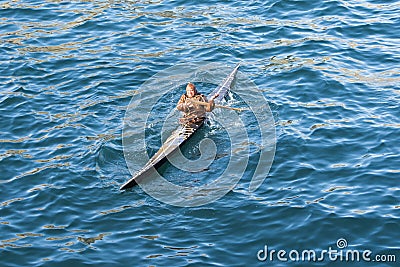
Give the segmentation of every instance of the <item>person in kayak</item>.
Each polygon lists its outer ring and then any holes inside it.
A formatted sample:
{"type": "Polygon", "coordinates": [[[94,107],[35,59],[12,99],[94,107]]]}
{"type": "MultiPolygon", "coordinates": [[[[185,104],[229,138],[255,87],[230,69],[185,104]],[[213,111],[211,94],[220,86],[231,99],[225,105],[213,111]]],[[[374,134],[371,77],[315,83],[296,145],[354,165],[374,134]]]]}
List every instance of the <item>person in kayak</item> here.
{"type": "Polygon", "coordinates": [[[189,82],[186,87],[186,93],[181,96],[178,102],[177,107],[178,110],[184,112],[183,118],[181,118],[180,122],[185,123],[189,122],[194,123],[199,122],[205,119],[206,112],[211,112],[215,107],[214,99],[220,94],[215,94],[209,101],[204,95],[199,93],[196,88],[194,84],[189,82]]]}

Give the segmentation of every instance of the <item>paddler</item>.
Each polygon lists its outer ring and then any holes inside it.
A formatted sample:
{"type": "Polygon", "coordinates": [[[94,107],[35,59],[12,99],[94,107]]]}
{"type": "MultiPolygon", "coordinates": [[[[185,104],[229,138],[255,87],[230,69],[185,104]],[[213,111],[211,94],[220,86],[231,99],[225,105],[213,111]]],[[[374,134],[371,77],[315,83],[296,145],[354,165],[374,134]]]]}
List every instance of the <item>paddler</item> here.
{"type": "Polygon", "coordinates": [[[179,101],[177,105],[177,110],[184,112],[183,118],[181,119],[181,123],[188,123],[186,122],[195,123],[204,120],[206,116],[206,112],[210,112],[214,109],[215,105],[214,100],[220,94],[215,94],[209,101],[204,95],[199,93],[196,88],[194,84],[189,82],[186,87],[186,93],[181,96],[179,101]],[[196,104],[196,102],[202,102],[205,104],[196,104]]]}

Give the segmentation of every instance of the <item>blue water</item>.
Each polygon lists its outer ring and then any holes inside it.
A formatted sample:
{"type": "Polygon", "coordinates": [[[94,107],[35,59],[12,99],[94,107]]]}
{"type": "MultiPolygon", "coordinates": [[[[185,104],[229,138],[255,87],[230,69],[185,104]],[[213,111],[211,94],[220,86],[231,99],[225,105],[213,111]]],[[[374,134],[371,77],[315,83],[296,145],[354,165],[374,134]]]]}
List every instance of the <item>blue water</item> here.
{"type": "MultiPolygon", "coordinates": [[[[221,266],[325,266],[398,266],[400,259],[400,149],[398,144],[400,133],[400,55],[400,1],[303,1],[299,0],[257,1],[40,1],[0,1],[0,172],[0,266],[221,266]],[[250,177],[244,177],[232,191],[217,201],[204,206],[189,208],[174,207],[155,200],[139,187],[123,192],[118,187],[131,177],[123,154],[122,135],[124,115],[130,101],[143,83],[159,72],[173,66],[178,62],[195,62],[204,60],[225,64],[229,69],[242,60],[241,72],[255,83],[268,101],[276,124],[276,154],[268,177],[257,191],[250,193],[248,187],[250,177]],[[270,250],[336,249],[339,238],[346,238],[349,250],[371,250],[373,255],[397,255],[396,262],[348,262],[334,261],[309,262],[257,260],[257,252],[267,245],[270,250]]],[[[169,111],[161,108],[158,116],[164,119],[169,111]]],[[[211,125],[200,134],[214,134],[211,125]]],[[[149,149],[150,154],[159,140],[152,140],[149,149]]],[[[162,170],[173,175],[174,169],[166,167],[162,170]]],[[[213,178],[204,171],[199,177],[213,178]]],[[[248,168],[253,169],[255,160],[250,160],[248,168]]]]}

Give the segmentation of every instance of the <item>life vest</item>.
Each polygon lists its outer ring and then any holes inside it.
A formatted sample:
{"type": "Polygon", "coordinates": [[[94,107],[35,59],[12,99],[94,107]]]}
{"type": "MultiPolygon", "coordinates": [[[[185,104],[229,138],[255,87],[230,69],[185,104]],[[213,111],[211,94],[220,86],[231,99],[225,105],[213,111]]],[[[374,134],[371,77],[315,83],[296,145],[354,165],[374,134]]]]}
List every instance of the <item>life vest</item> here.
{"type": "MultiPolygon", "coordinates": [[[[194,108],[193,108],[188,111],[184,113],[184,118],[191,119],[196,119],[194,118],[200,119],[204,119],[206,116],[205,106],[193,104],[194,108]]],[[[196,95],[191,98],[192,99],[197,101],[206,102],[207,102],[207,98],[202,94],[197,93],[196,95]]],[[[182,95],[178,103],[178,104],[185,103],[188,98],[186,94],[186,93],[182,95]]]]}

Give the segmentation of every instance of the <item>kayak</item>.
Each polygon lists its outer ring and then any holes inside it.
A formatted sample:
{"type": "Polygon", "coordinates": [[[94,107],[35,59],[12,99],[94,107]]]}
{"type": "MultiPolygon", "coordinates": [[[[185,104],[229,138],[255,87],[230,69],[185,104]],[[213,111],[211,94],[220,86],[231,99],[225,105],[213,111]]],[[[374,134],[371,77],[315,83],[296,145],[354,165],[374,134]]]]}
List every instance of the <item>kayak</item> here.
{"type": "MultiPolygon", "coordinates": [[[[138,171],[135,175],[120,187],[120,191],[134,186],[138,184],[141,180],[146,178],[150,171],[153,171],[158,168],[164,163],[166,162],[168,156],[172,154],[190,139],[194,135],[196,131],[202,127],[206,119],[201,119],[194,122],[187,123],[182,125],[169,136],[165,142],[157,152],[151,158],[145,165],[142,169],[138,171]]],[[[209,99],[216,94],[220,94],[213,100],[217,104],[223,100],[227,95],[232,85],[238,71],[239,65],[238,63],[228,76],[222,81],[220,85],[207,96],[207,99],[209,99]]]]}

